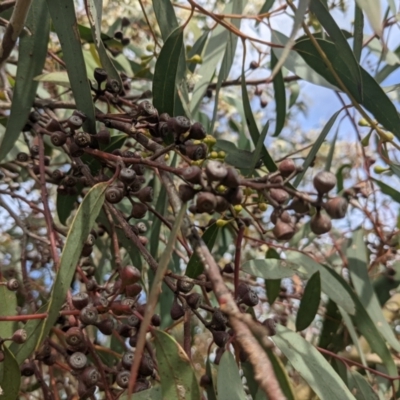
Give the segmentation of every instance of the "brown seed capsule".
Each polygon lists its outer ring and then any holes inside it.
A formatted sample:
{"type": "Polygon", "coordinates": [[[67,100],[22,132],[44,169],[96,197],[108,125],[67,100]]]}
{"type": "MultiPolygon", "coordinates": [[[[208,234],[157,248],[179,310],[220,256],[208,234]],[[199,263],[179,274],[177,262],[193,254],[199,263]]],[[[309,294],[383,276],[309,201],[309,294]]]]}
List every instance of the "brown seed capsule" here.
{"type": "Polygon", "coordinates": [[[143,391],[150,388],[150,382],[147,380],[137,380],[134,387],[133,392],[133,393],[137,393],[143,391]]]}
{"type": "Polygon", "coordinates": [[[67,136],[64,132],[60,131],[56,131],[51,134],[50,139],[53,145],[58,147],[62,146],[66,143],[67,137],[67,136]]]}
{"type": "Polygon", "coordinates": [[[85,132],[77,132],[74,136],[74,141],[77,146],[81,148],[84,148],[89,146],[92,142],[92,138],[90,134],[85,132]]]}
{"type": "Polygon", "coordinates": [[[278,218],[275,226],[273,229],[273,234],[277,240],[285,240],[285,241],[289,240],[293,237],[295,233],[295,229],[292,223],[289,224],[284,222],[279,218],[278,218]]]}
{"type": "Polygon", "coordinates": [[[293,200],[290,205],[290,208],[294,210],[295,212],[300,214],[307,213],[309,212],[310,208],[309,204],[303,200],[298,197],[294,197],[293,200]]]}
{"type": "Polygon", "coordinates": [[[343,197],[336,197],[327,201],[323,206],[326,211],[331,218],[334,219],[340,219],[345,217],[347,211],[348,205],[348,204],[347,200],[343,197]]]}
{"type": "Polygon", "coordinates": [[[137,282],[141,279],[141,274],[139,270],[135,267],[131,265],[128,265],[120,269],[120,277],[124,286],[133,284],[137,282]]]}
{"type": "Polygon", "coordinates": [[[100,378],[100,374],[95,367],[91,366],[87,367],[87,369],[86,367],[81,376],[84,383],[87,387],[91,387],[95,385],[96,385],[100,378]]]}
{"type": "Polygon", "coordinates": [[[310,225],[311,231],[317,235],[320,235],[326,233],[330,231],[332,227],[331,218],[327,215],[319,211],[311,218],[310,225]]]}
{"type": "Polygon", "coordinates": [[[124,290],[127,297],[136,297],[142,291],[142,287],[140,284],[136,283],[135,284],[129,285],[126,286],[124,290]]]}
{"type": "Polygon", "coordinates": [[[198,166],[191,166],[187,168],[185,168],[182,172],[182,178],[191,183],[196,184],[200,183],[202,171],[198,166]]]}
{"type": "Polygon", "coordinates": [[[141,203],[134,203],[132,206],[131,215],[130,213],[131,218],[140,219],[144,217],[145,216],[148,209],[148,208],[145,204],[141,203]]]}
{"type": "Polygon", "coordinates": [[[124,191],[119,188],[115,186],[111,186],[106,189],[105,196],[106,199],[109,203],[114,204],[118,203],[122,200],[124,196],[124,191]]]}
{"type": "Polygon", "coordinates": [[[60,122],[55,119],[51,118],[47,123],[45,127],[46,130],[50,132],[59,131],[62,129],[60,123],[60,122]]]}
{"type": "Polygon", "coordinates": [[[75,115],[73,114],[68,118],[66,122],[68,127],[72,130],[70,131],[74,131],[82,127],[83,123],[82,117],[81,119],[80,116],[75,114],[75,115]]]}
{"type": "Polygon", "coordinates": [[[271,188],[269,192],[271,198],[279,204],[283,204],[289,199],[289,195],[284,189],[276,188],[271,188]]]}
{"type": "Polygon", "coordinates": [[[243,190],[239,187],[235,188],[232,188],[227,191],[224,195],[224,196],[228,202],[232,205],[238,205],[242,203],[244,195],[243,194],[243,190]]]}
{"type": "Polygon", "coordinates": [[[159,314],[154,314],[151,319],[151,324],[156,327],[159,327],[161,324],[161,318],[159,314]]]}
{"type": "Polygon", "coordinates": [[[215,309],[211,320],[210,327],[215,330],[218,331],[224,331],[226,328],[226,324],[228,320],[226,316],[221,310],[217,309],[215,309]]]}
{"type": "Polygon", "coordinates": [[[143,236],[138,236],[139,239],[142,245],[145,246],[148,244],[149,240],[147,237],[143,236]]]}
{"type": "Polygon", "coordinates": [[[125,369],[130,371],[131,368],[134,360],[134,353],[130,351],[128,351],[123,354],[121,362],[122,365],[125,369]]]}
{"type": "Polygon", "coordinates": [[[118,40],[121,40],[123,37],[123,32],[119,30],[118,30],[114,32],[114,38],[118,40]]]}
{"type": "Polygon", "coordinates": [[[289,176],[296,171],[296,166],[293,160],[289,158],[284,160],[278,165],[278,169],[283,177],[287,177],[289,176]]]}
{"type": "Polygon", "coordinates": [[[69,144],[69,152],[72,157],[81,157],[84,153],[84,152],[81,147],[80,147],[74,142],[73,142],[69,144]]]}
{"type": "Polygon", "coordinates": [[[141,362],[139,368],[139,374],[143,376],[149,376],[153,374],[154,367],[154,363],[151,357],[147,354],[143,354],[141,362]]]}
{"type": "Polygon", "coordinates": [[[31,155],[33,156],[37,156],[39,153],[39,146],[35,144],[36,145],[32,145],[29,150],[30,150],[31,155]]]}
{"type": "Polygon", "coordinates": [[[108,79],[106,85],[106,91],[107,91],[112,94],[117,94],[121,91],[121,87],[119,83],[116,79],[108,79]]]}
{"type": "Polygon", "coordinates": [[[117,327],[117,331],[120,336],[124,338],[126,338],[130,337],[132,332],[132,328],[128,325],[126,324],[122,324],[117,327]]]}
{"type": "Polygon", "coordinates": [[[102,334],[107,335],[107,336],[112,335],[113,331],[115,328],[115,323],[113,319],[111,318],[106,318],[96,323],[96,326],[102,334]]]}
{"type": "Polygon", "coordinates": [[[186,296],[186,301],[189,307],[193,309],[198,309],[198,308],[200,305],[202,300],[202,296],[200,294],[196,293],[191,293],[186,296]]]}
{"type": "Polygon", "coordinates": [[[80,328],[76,327],[70,327],[66,333],[65,331],[65,339],[68,345],[72,346],[76,346],[81,344],[84,340],[84,336],[82,331],[80,328]]]}
{"type": "Polygon", "coordinates": [[[268,336],[274,336],[276,333],[276,322],[271,318],[266,318],[262,323],[263,326],[267,328],[268,332],[268,336]]]}
{"type": "Polygon", "coordinates": [[[100,84],[105,81],[106,81],[108,76],[107,71],[101,68],[95,68],[94,71],[94,77],[98,84],[100,84]]]}
{"type": "Polygon", "coordinates": [[[251,68],[249,69],[254,69],[252,70],[259,68],[259,63],[257,61],[253,60],[250,63],[249,67],[251,68]]]}
{"type": "Polygon", "coordinates": [[[126,17],[122,17],[121,22],[121,27],[126,27],[130,25],[130,20],[126,17]]]}
{"type": "Polygon", "coordinates": [[[79,318],[82,323],[86,325],[95,325],[97,322],[98,316],[98,312],[96,308],[94,307],[88,306],[80,310],[79,318]]]}
{"type": "Polygon", "coordinates": [[[87,293],[83,292],[80,292],[72,296],[72,303],[75,308],[79,310],[81,310],[89,304],[89,296],[87,293]]]}
{"type": "Polygon", "coordinates": [[[332,173],[328,171],[320,171],[320,172],[316,174],[313,180],[313,182],[314,186],[318,193],[322,195],[329,192],[331,190],[336,186],[337,182],[336,176],[332,173]]]}
{"type": "Polygon", "coordinates": [[[237,287],[236,293],[237,293],[238,300],[241,301],[242,298],[247,295],[250,290],[250,288],[247,284],[243,282],[239,282],[238,286],[237,287]]]}
{"type": "Polygon", "coordinates": [[[133,169],[129,168],[122,168],[119,174],[119,180],[124,183],[128,185],[130,184],[134,181],[136,177],[136,173],[133,169]]]}
{"type": "Polygon", "coordinates": [[[201,192],[197,195],[196,204],[197,210],[199,213],[208,212],[206,213],[211,213],[215,210],[216,204],[216,197],[214,194],[207,192],[201,192]]]}
{"type": "Polygon", "coordinates": [[[28,337],[28,335],[25,329],[17,329],[13,334],[11,338],[11,341],[17,344],[24,344],[28,337]]]}
{"type": "Polygon", "coordinates": [[[225,273],[230,274],[234,272],[234,267],[232,263],[230,262],[228,263],[224,266],[223,271],[225,273]]]}
{"type": "Polygon", "coordinates": [[[161,115],[160,113],[159,120],[162,122],[166,122],[171,118],[169,114],[167,113],[162,113],[161,115]]]}
{"type": "Polygon", "coordinates": [[[130,371],[124,370],[125,371],[120,371],[116,376],[116,381],[117,385],[124,389],[128,387],[130,379],[130,371]]]}
{"type": "Polygon", "coordinates": [[[153,116],[157,114],[157,110],[156,109],[150,101],[146,100],[144,100],[139,104],[138,108],[141,114],[145,116],[153,116]]]}
{"type": "Polygon", "coordinates": [[[211,380],[210,376],[205,374],[206,375],[202,375],[200,379],[200,386],[204,388],[205,388],[211,385],[212,384],[212,380],[211,380]]]}
{"type": "Polygon", "coordinates": [[[229,188],[236,188],[239,186],[240,178],[238,173],[237,170],[231,167],[230,167],[228,168],[227,169],[227,174],[225,178],[221,181],[221,184],[229,188]]]}
{"type": "Polygon", "coordinates": [[[182,306],[178,301],[177,298],[175,298],[171,307],[170,314],[173,321],[177,320],[184,316],[184,310],[182,306]]]}
{"type": "Polygon", "coordinates": [[[228,341],[230,336],[227,332],[223,331],[212,331],[213,340],[218,347],[224,347],[228,341]]]}
{"type": "Polygon", "coordinates": [[[136,334],[132,336],[129,339],[129,345],[132,347],[136,347],[138,339],[138,335],[136,334]]]}
{"type": "Polygon", "coordinates": [[[135,194],[138,199],[142,202],[146,203],[147,202],[152,202],[154,197],[154,192],[152,187],[151,186],[147,186],[143,188],[140,191],[135,194]]]}
{"type": "Polygon", "coordinates": [[[184,202],[187,202],[193,199],[197,192],[192,186],[185,184],[181,184],[178,190],[180,199],[184,202]]]}
{"type": "Polygon", "coordinates": [[[17,291],[19,289],[20,285],[19,281],[17,279],[13,278],[9,280],[8,279],[6,286],[8,290],[13,291],[17,291]]]}
{"type": "Polygon", "coordinates": [[[205,129],[203,125],[201,123],[197,122],[195,122],[195,123],[191,125],[189,134],[188,139],[201,140],[205,138],[207,134],[205,129]]]}
{"type": "Polygon", "coordinates": [[[191,125],[190,121],[185,117],[183,116],[179,116],[177,117],[169,118],[167,122],[169,130],[174,132],[178,135],[184,134],[185,133],[190,129],[191,125]]]}
{"type": "Polygon", "coordinates": [[[215,196],[216,198],[216,204],[215,211],[221,213],[225,211],[229,208],[229,204],[227,200],[224,197],[220,196],[215,196]]]}
{"type": "Polygon", "coordinates": [[[128,317],[126,322],[130,327],[137,328],[140,326],[141,321],[137,316],[133,314],[128,317]]]}
{"type": "Polygon", "coordinates": [[[220,182],[221,181],[227,176],[228,172],[228,170],[223,163],[213,160],[211,160],[207,163],[205,171],[209,182],[216,181],[220,182]]]}
{"type": "Polygon", "coordinates": [[[94,136],[98,142],[104,144],[104,145],[108,145],[110,143],[111,139],[110,131],[107,129],[103,129],[99,131],[98,132],[95,136],[94,136]]]}
{"type": "Polygon", "coordinates": [[[242,302],[246,305],[250,307],[252,307],[256,306],[259,302],[259,298],[257,294],[254,290],[250,289],[245,296],[242,297],[242,302]]]}
{"type": "Polygon", "coordinates": [[[16,160],[20,162],[28,162],[30,158],[28,154],[24,152],[19,152],[16,157],[16,160]]]}
{"type": "Polygon", "coordinates": [[[81,352],[75,352],[69,357],[68,362],[69,366],[74,370],[83,370],[86,366],[87,362],[87,358],[86,355],[81,352]]]}
{"type": "Polygon", "coordinates": [[[199,160],[206,158],[207,152],[207,146],[203,143],[198,145],[192,144],[187,144],[181,148],[183,154],[185,155],[192,160],[196,161],[199,160]]]}
{"type": "Polygon", "coordinates": [[[32,361],[26,361],[28,362],[24,362],[20,367],[20,372],[22,376],[30,377],[30,376],[34,375],[34,366],[32,361]]]}
{"type": "Polygon", "coordinates": [[[185,277],[182,278],[184,279],[179,279],[177,282],[177,288],[180,292],[184,293],[188,293],[193,289],[194,285],[194,283],[185,277]]]}

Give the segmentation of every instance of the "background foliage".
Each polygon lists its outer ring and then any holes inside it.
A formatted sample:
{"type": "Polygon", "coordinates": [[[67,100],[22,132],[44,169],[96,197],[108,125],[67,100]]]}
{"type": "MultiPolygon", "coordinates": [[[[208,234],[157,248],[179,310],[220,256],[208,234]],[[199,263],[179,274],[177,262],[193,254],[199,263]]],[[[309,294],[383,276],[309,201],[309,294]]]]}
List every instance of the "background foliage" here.
{"type": "Polygon", "coordinates": [[[256,399],[399,399],[399,231],[400,125],[397,81],[400,53],[398,4],[394,1],[265,0],[197,1],[146,0],[118,2],[103,0],[7,0],[0,3],[2,32],[0,81],[0,216],[3,222],[0,234],[0,391],[4,399],[35,397],[47,399],[256,399]],[[169,126],[161,131],[163,113],[201,123],[207,133],[196,138],[169,126]],[[229,203],[221,212],[200,212],[200,192],[225,197],[229,203]],[[91,307],[101,314],[94,323],[85,323],[76,301],[87,292],[91,307]],[[322,171],[331,171],[335,189],[318,193],[314,178],[322,171]],[[347,207],[332,223],[325,212],[329,199],[341,199],[347,207]],[[142,194],[122,183],[121,170],[135,170],[142,194]],[[214,167],[239,172],[232,187],[209,171],[214,167]],[[74,366],[72,358],[78,351],[88,358],[86,369],[74,366]],[[88,133],[90,145],[80,150],[77,144],[80,131],[88,133]],[[76,326],[82,336],[77,346],[68,342],[76,326]],[[194,166],[208,173],[201,178],[189,179],[194,166]],[[327,228],[314,225],[321,214],[330,221],[327,228]],[[305,199],[305,210],[297,211],[293,198],[305,199]],[[185,286],[202,301],[193,307],[185,286]],[[63,146],[55,145],[55,132],[66,140],[63,146]],[[188,206],[180,185],[189,185],[188,206]],[[283,222],[286,236],[276,227],[283,222]],[[114,196],[124,197],[117,205],[114,196]]]}

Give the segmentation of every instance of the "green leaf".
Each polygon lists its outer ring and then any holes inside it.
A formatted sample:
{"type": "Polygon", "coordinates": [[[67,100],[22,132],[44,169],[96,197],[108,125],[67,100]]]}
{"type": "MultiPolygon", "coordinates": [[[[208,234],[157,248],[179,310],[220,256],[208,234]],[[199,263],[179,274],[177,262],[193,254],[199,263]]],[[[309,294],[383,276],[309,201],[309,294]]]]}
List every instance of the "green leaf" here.
{"type": "Polygon", "coordinates": [[[293,276],[293,274],[297,272],[298,268],[296,264],[286,260],[274,259],[258,259],[250,260],[244,263],[241,268],[243,271],[253,276],[260,277],[266,279],[272,279],[274,280],[286,278],[293,276]]]}
{"type": "Polygon", "coordinates": [[[174,104],[176,91],[176,87],[175,83],[179,60],[183,44],[183,29],[179,27],[170,34],[170,35],[164,44],[156,63],[153,82],[153,103],[160,113],[166,112],[174,116],[174,104]]]}
{"type": "MultiPolygon", "coordinates": [[[[246,85],[245,74],[245,67],[243,62],[242,67],[241,83],[242,93],[242,99],[244,112],[246,121],[253,144],[256,145],[258,142],[260,135],[251,107],[246,85]]],[[[271,173],[277,170],[277,166],[270,155],[267,149],[264,147],[261,154],[264,163],[267,168],[271,173]]]]}
{"type": "Polygon", "coordinates": [[[35,81],[42,82],[48,82],[59,85],[61,86],[70,88],[70,84],[67,72],[65,71],[58,71],[54,72],[51,72],[39,75],[35,77],[34,78],[35,81]]]}
{"type": "MultiPolygon", "coordinates": [[[[280,293],[281,287],[281,279],[265,279],[265,286],[266,294],[270,307],[278,297],[280,293]]],[[[272,247],[267,250],[265,258],[268,259],[275,259],[279,260],[281,258],[280,257],[279,253],[272,247]]]]}
{"type": "Polygon", "coordinates": [[[38,0],[32,3],[27,17],[26,26],[31,35],[23,35],[19,40],[19,55],[11,108],[7,124],[6,131],[0,145],[0,160],[4,159],[13,147],[17,140],[23,127],[26,123],[35,98],[38,82],[34,80],[34,77],[42,73],[47,53],[47,47],[49,35],[49,16],[45,0],[38,0]],[[36,55],[33,58],[32,54],[36,55]]]}
{"type": "Polygon", "coordinates": [[[73,0],[47,0],[48,7],[53,23],[56,32],[60,42],[72,90],[75,100],[78,109],[87,115],[87,119],[84,125],[85,130],[90,133],[96,133],[94,108],[91,91],[86,71],[85,62],[83,56],[80,37],[75,12],[74,4],[73,0]]]}
{"type": "Polygon", "coordinates": [[[356,0],[358,5],[366,14],[371,26],[379,38],[382,33],[382,25],[381,4],[379,1],[371,0],[356,0]]]}
{"type": "MultiPolygon", "coordinates": [[[[198,255],[194,252],[191,257],[187,265],[185,274],[191,278],[195,278],[203,272],[203,265],[198,255]]],[[[209,227],[205,231],[202,236],[202,239],[207,246],[211,252],[215,243],[219,232],[220,232],[220,228],[215,224],[214,224],[209,227]]]]}
{"type": "Polygon", "coordinates": [[[322,330],[319,338],[319,342],[318,346],[322,348],[327,349],[336,353],[343,349],[345,345],[343,338],[342,319],[339,309],[335,302],[329,299],[326,308],[322,330]]]}
{"type": "MultiPolygon", "coordinates": [[[[400,138],[400,119],[395,106],[380,86],[369,73],[360,67],[363,86],[364,97],[361,103],[368,111],[372,113],[379,123],[383,125],[388,130],[394,133],[397,138],[400,138]]],[[[354,98],[358,98],[358,88],[351,78],[350,72],[347,64],[341,58],[337,57],[337,50],[334,44],[328,41],[316,38],[318,44],[324,52],[330,61],[337,74],[354,98]]],[[[294,49],[300,54],[313,70],[317,72],[332,84],[336,84],[336,80],[326,66],[313,44],[309,39],[302,39],[295,44],[294,49]]]]}
{"type": "Polygon", "coordinates": [[[361,72],[359,64],[356,59],[354,54],[344,35],[326,6],[321,0],[311,0],[310,5],[310,11],[314,13],[329,35],[335,45],[337,52],[337,54],[347,66],[350,73],[351,78],[357,89],[357,97],[358,101],[361,101],[363,97],[361,72]]]}
{"type": "Polygon", "coordinates": [[[335,122],[338,116],[342,110],[340,110],[333,114],[332,116],[326,124],[322,130],[320,134],[316,140],[303,164],[303,171],[297,175],[292,186],[296,187],[299,185],[309,167],[313,162],[320,148],[335,122]]]}
{"type": "Polygon", "coordinates": [[[331,168],[334,155],[335,147],[339,131],[339,126],[336,131],[335,135],[331,144],[330,147],[326,162],[325,166],[325,170],[329,172],[331,168]]]}
{"type": "Polygon", "coordinates": [[[360,62],[363,44],[364,19],[364,17],[361,9],[356,5],[355,7],[354,28],[354,33],[353,50],[355,57],[358,62],[360,62]]]}
{"type": "Polygon", "coordinates": [[[277,334],[271,338],[276,345],[288,359],[295,369],[300,375],[310,386],[319,398],[333,400],[356,400],[350,392],[348,388],[325,358],[309,343],[298,334],[278,324],[276,327],[277,334]]]}
{"type": "Polygon", "coordinates": [[[389,196],[398,203],[400,203],[400,192],[393,188],[393,186],[388,185],[385,183],[381,181],[375,180],[377,179],[372,178],[375,183],[379,186],[382,192],[383,193],[389,196]]]}
{"type": "Polygon", "coordinates": [[[236,362],[233,356],[230,351],[225,351],[221,358],[218,370],[217,383],[218,400],[246,400],[247,398],[246,394],[244,391],[239,372],[236,362]]]}
{"type": "Polygon", "coordinates": [[[210,385],[207,385],[205,389],[207,394],[207,400],[217,400],[216,391],[215,392],[216,383],[214,382],[215,380],[215,376],[213,376],[211,363],[209,359],[210,358],[207,358],[206,365],[206,374],[210,377],[211,381],[212,381],[210,385]]]}
{"type": "Polygon", "coordinates": [[[87,5],[87,15],[91,28],[94,43],[96,47],[102,66],[107,72],[109,77],[116,80],[122,89],[122,83],[120,75],[114,65],[107,52],[102,39],[101,29],[103,0],[88,0],[87,5]]]}
{"type": "Polygon", "coordinates": [[[355,370],[351,369],[347,369],[348,379],[348,386],[351,391],[354,395],[357,400],[378,400],[379,397],[368,383],[366,379],[359,373],[355,370]]]}
{"type": "Polygon", "coordinates": [[[78,194],[74,195],[62,195],[58,193],[57,194],[56,207],[59,220],[63,225],[66,225],[67,220],[73,210],[78,197],[78,194]]]}
{"type": "MultiPolygon", "coordinates": [[[[0,289],[0,293],[1,315],[4,316],[10,316],[16,314],[17,302],[16,293],[7,289],[7,287],[1,284],[0,289]]],[[[15,323],[11,321],[2,321],[0,324],[0,338],[10,338],[15,330],[14,327],[15,323]]],[[[2,281],[3,284],[6,281],[2,281]]]]}
{"type": "Polygon", "coordinates": [[[267,121],[267,122],[264,126],[262,131],[259,137],[254,151],[252,155],[252,162],[250,171],[249,175],[253,175],[256,167],[259,162],[264,149],[265,149],[265,139],[268,132],[269,126],[269,121],[267,121]]]}
{"type": "MultiPolygon", "coordinates": [[[[208,36],[210,32],[209,30],[205,30],[202,34],[196,41],[193,45],[187,55],[187,58],[190,59],[195,55],[202,55],[204,49],[207,42],[208,36]]],[[[197,64],[193,63],[189,63],[188,66],[188,70],[193,73],[194,72],[197,65],[197,64]]]]}
{"type": "Polygon", "coordinates": [[[19,366],[14,356],[9,349],[5,346],[3,346],[4,357],[4,361],[2,362],[3,370],[3,374],[2,379],[0,382],[0,387],[2,390],[3,395],[0,395],[0,399],[9,400],[14,400],[18,398],[19,388],[20,387],[21,375],[19,366]]]}
{"type": "Polygon", "coordinates": [[[170,0],[153,0],[153,7],[163,40],[166,41],[174,29],[175,30],[178,26],[177,19],[172,5],[170,0]]]}
{"type": "Polygon", "coordinates": [[[108,186],[108,182],[102,182],[92,187],[83,200],[79,207],[71,225],[61,256],[59,267],[47,308],[48,316],[44,321],[41,331],[41,335],[35,347],[38,348],[43,340],[55,323],[59,316],[59,312],[64,302],[72,280],[74,276],[76,267],[85,241],[92,228],[104,202],[105,196],[105,191],[108,186]]]}
{"type": "Polygon", "coordinates": [[[348,266],[352,283],[356,292],[369,315],[382,335],[396,352],[400,352],[400,344],[392,329],[384,317],[381,306],[375,293],[368,272],[368,267],[369,265],[366,246],[364,242],[364,234],[362,230],[358,230],[353,233],[353,239],[351,244],[347,249],[346,253],[348,260],[348,266]]]}
{"type": "MultiPolygon", "coordinates": [[[[281,132],[284,126],[286,118],[286,97],[285,86],[283,78],[282,69],[280,69],[275,76],[273,80],[273,85],[275,98],[276,108],[276,124],[275,128],[274,137],[278,136],[281,132]]],[[[275,51],[271,51],[271,69],[274,69],[277,63],[277,58],[274,52],[275,51]]]]}
{"type": "Polygon", "coordinates": [[[153,331],[156,350],[156,355],[158,363],[159,373],[161,379],[162,399],[189,400],[198,400],[200,397],[200,390],[193,367],[185,352],[173,337],[162,331],[157,330],[153,331]]]}
{"type": "Polygon", "coordinates": [[[311,277],[307,283],[302,297],[296,318],[296,330],[301,331],[307,328],[312,322],[317,314],[320,301],[321,293],[321,283],[320,272],[316,271],[311,277]]]}
{"type": "Polygon", "coordinates": [[[321,287],[323,292],[350,314],[352,315],[356,312],[355,303],[351,296],[343,286],[341,280],[336,279],[328,272],[331,271],[322,265],[316,262],[311,258],[304,254],[289,250],[285,252],[287,261],[296,264],[298,268],[303,267],[309,277],[316,272],[319,271],[321,275],[321,287]]]}
{"type": "MultiPolygon", "coordinates": [[[[270,9],[271,9],[273,5],[275,0],[266,0],[262,7],[261,8],[258,13],[258,15],[268,13],[270,9]]],[[[257,20],[256,26],[259,22],[257,20]]]]}
{"type": "MultiPolygon", "coordinates": [[[[132,394],[131,399],[134,400],[163,400],[161,388],[160,384],[149,389],[136,393],[132,394]]],[[[127,400],[129,399],[128,395],[124,395],[119,398],[121,400],[127,400]]]]}

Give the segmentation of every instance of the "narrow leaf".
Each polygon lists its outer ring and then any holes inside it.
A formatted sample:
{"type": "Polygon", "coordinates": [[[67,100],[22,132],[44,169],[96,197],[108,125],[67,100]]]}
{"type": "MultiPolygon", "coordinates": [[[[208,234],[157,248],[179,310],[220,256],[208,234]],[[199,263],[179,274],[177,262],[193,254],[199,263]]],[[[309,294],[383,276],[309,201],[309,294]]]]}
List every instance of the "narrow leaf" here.
{"type": "Polygon", "coordinates": [[[364,376],[363,376],[355,370],[351,369],[347,369],[348,379],[348,384],[349,388],[354,395],[357,400],[378,400],[379,397],[368,383],[364,376]]]}
{"type": "Polygon", "coordinates": [[[2,391],[2,394],[0,394],[0,399],[9,400],[14,400],[18,398],[19,388],[20,387],[21,375],[19,366],[14,356],[11,352],[8,347],[4,346],[3,345],[4,359],[2,363],[3,371],[2,381],[1,379],[0,383],[0,387],[2,391]]]}
{"type": "MultiPolygon", "coordinates": [[[[190,60],[193,56],[198,55],[202,56],[203,51],[207,42],[209,33],[210,31],[207,30],[203,32],[203,33],[195,42],[190,50],[187,56],[190,60]]],[[[194,72],[197,65],[198,64],[192,63],[188,63],[188,70],[193,73],[194,72]]]]}
{"type": "Polygon", "coordinates": [[[355,57],[359,64],[361,58],[362,48],[363,43],[364,21],[364,17],[362,11],[358,5],[355,5],[354,29],[354,33],[353,50],[355,57]]]}
{"type": "Polygon", "coordinates": [[[226,351],[222,356],[220,362],[218,370],[217,384],[218,390],[218,400],[246,400],[247,398],[246,394],[244,391],[239,372],[237,365],[233,356],[230,351],[226,351]]]}
{"type": "Polygon", "coordinates": [[[276,345],[288,359],[295,369],[300,375],[310,386],[319,398],[333,400],[356,400],[343,381],[324,357],[309,343],[298,334],[280,325],[276,325],[277,334],[271,338],[276,345]]]}
{"type": "Polygon", "coordinates": [[[27,17],[26,26],[30,33],[22,36],[19,42],[19,55],[11,108],[7,124],[6,131],[0,146],[0,160],[4,159],[13,147],[17,140],[23,127],[27,123],[28,116],[34,101],[38,85],[38,82],[33,78],[41,73],[46,59],[50,22],[45,0],[38,0],[32,3],[27,17]],[[32,54],[36,55],[33,58],[32,54]]]}
{"type": "Polygon", "coordinates": [[[281,279],[290,277],[297,272],[297,265],[294,263],[286,261],[288,260],[273,259],[258,259],[250,260],[244,263],[241,268],[243,271],[253,276],[260,277],[266,279],[281,279]]]}
{"type": "Polygon", "coordinates": [[[358,5],[365,13],[374,31],[380,38],[382,34],[381,5],[380,1],[372,0],[356,0],[358,5]]]}
{"type": "MultiPolygon", "coordinates": [[[[134,400],[163,400],[161,388],[160,384],[149,389],[132,394],[131,399],[134,400]]],[[[129,399],[128,395],[124,395],[119,398],[121,400],[127,400],[129,399]]]]}
{"type": "Polygon", "coordinates": [[[172,32],[174,30],[178,27],[177,19],[172,5],[170,0],[153,0],[153,7],[161,33],[163,39],[165,42],[172,32]]]}
{"type": "Polygon", "coordinates": [[[318,271],[313,274],[307,283],[302,297],[296,318],[296,330],[301,331],[307,328],[311,324],[315,317],[317,313],[320,301],[321,291],[321,283],[320,272],[318,271]]]}
{"type": "Polygon", "coordinates": [[[155,330],[154,333],[154,340],[156,349],[156,353],[161,381],[162,399],[189,400],[197,400],[201,397],[199,388],[194,370],[185,352],[173,337],[162,331],[155,330]]]}
{"type": "Polygon", "coordinates": [[[179,60],[183,43],[183,32],[182,28],[178,27],[170,35],[164,44],[156,63],[153,82],[153,103],[160,113],[166,112],[174,116],[174,103],[176,91],[176,87],[175,83],[179,60]]]}
{"type": "Polygon", "coordinates": [[[362,230],[354,231],[352,243],[347,249],[346,253],[348,260],[348,265],[353,286],[361,301],[372,320],[380,331],[382,335],[396,352],[400,352],[400,344],[395,335],[392,329],[384,317],[381,306],[376,295],[368,274],[368,266],[367,249],[364,240],[364,234],[362,230]]]}
{"type": "Polygon", "coordinates": [[[47,0],[48,7],[53,23],[54,28],[58,36],[61,46],[72,90],[76,103],[78,109],[87,115],[87,119],[84,125],[85,129],[90,133],[96,133],[95,126],[95,117],[91,91],[86,72],[85,62],[83,56],[80,37],[76,17],[74,4],[73,0],[47,0]]]}
{"type": "Polygon", "coordinates": [[[254,151],[252,157],[252,163],[250,171],[250,175],[253,175],[256,167],[260,160],[261,156],[264,151],[265,147],[265,139],[268,132],[269,126],[269,121],[267,121],[259,137],[254,151]]]}
{"type": "MultiPolygon", "coordinates": [[[[186,275],[191,278],[195,278],[203,272],[203,265],[198,255],[194,252],[191,257],[187,265],[186,271],[186,275]]],[[[215,223],[206,230],[202,236],[202,239],[211,252],[216,240],[220,229],[215,223]]]]}
{"type": "MultiPolygon", "coordinates": [[[[7,289],[6,285],[0,285],[0,293],[1,315],[4,316],[10,316],[16,314],[17,302],[16,293],[7,289]]],[[[11,321],[2,321],[0,324],[0,338],[10,338],[15,330],[14,327],[15,323],[11,321]]],[[[5,284],[5,281],[0,282],[5,284]]]]}
{"type": "Polygon", "coordinates": [[[332,165],[335,149],[335,147],[339,131],[339,127],[338,127],[335,134],[334,138],[330,146],[329,152],[327,158],[325,166],[325,170],[328,171],[330,171],[332,165]]]}
{"type": "MultiPolygon", "coordinates": [[[[280,69],[276,74],[273,80],[273,84],[275,100],[276,108],[276,121],[275,132],[273,136],[278,136],[282,130],[284,126],[286,118],[286,97],[285,86],[283,78],[282,69],[280,69]]],[[[275,51],[271,51],[271,68],[275,67],[277,63],[277,58],[274,52],[275,51]]]]}
{"type": "Polygon", "coordinates": [[[389,196],[398,203],[400,204],[400,192],[393,188],[393,186],[388,185],[385,183],[381,181],[377,180],[373,178],[373,180],[380,188],[382,192],[383,193],[389,196]]]}

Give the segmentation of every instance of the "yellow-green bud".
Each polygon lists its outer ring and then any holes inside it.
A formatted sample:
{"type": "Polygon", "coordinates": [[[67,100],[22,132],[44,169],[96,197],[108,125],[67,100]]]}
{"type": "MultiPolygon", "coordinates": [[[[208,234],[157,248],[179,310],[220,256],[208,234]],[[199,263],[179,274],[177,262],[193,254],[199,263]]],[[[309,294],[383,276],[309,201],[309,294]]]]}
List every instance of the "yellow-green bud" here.
{"type": "Polygon", "coordinates": [[[259,210],[262,211],[266,211],[268,207],[269,206],[265,203],[259,203],[258,206],[259,210]]]}
{"type": "Polygon", "coordinates": [[[389,168],[377,165],[375,165],[373,169],[376,174],[381,174],[389,170],[389,168]]]}
{"type": "Polygon", "coordinates": [[[194,55],[194,56],[187,60],[187,62],[188,62],[196,64],[202,64],[203,61],[201,56],[197,54],[194,55]]]}
{"type": "Polygon", "coordinates": [[[394,134],[392,132],[388,132],[388,131],[386,132],[382,132],[380,136],[382,140],[392,142],[394,138],[394,134]]]}
{"type": "Polygon", "coordinates": [[[219,151],[218,154],[219,158],[220,158],[224,159],[226,156],[226,152],[224,151],[219,151]]]}
{"type": "Polygon", "coordinates": [[[365,127],[369,127],[370,125],[366,119],[365,118],[361,118],[363,119],[359,120],[358,125],[361,126],[365,127]]]}
{"type": "Polygon", "coordinates": [[[239,213],[241,212],[243,208],[242,205],[238,204],[240,205],[236,205],[233,207],[236,212],[239,213]]]}
{"type": "Polygon", "coordinates": [[[216,225],[221,228],[228,224],[231,221],[220,219],[219,218],[216,222],[216,225]]]}
{"type": "Polygon", "coordinates": [[[210,158],[215,159],[219,158],[218,157],[218,152],[214,151],[213,150],[210,154],[210,158]]]}

